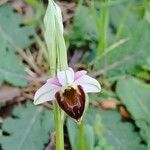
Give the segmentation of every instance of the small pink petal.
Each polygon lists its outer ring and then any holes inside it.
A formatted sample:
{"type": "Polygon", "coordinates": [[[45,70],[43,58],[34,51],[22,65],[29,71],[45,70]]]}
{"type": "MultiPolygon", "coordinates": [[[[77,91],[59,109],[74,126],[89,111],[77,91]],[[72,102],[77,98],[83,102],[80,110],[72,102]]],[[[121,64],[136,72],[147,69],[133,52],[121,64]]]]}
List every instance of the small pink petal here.
{"type": "Polygon", "coordinates": [[[56,77],[52,78],[49,78],[47,81],[47,83],[50,83],[58,86],[62,86],[61,85],[59,82],[58,78],[56,77]]]}
{"type": "Polygon", "coordinates": [[[57,79],[58,77],[59,82],[62,86],[69,85],[71,85],[74,81],[74,72],[72,68],[68,68],[67,70],[58,72],[57,75],[57,79]]]}
{"type": "Polygon", "coordinates": [[[58,86],[47,82],[47,83],[44,84],[41,88],[36,91],[34,98],[34,103],[35,105],[40,104],[47,101],[55,100],[55,96],[56,92],[58,92],[60,89],[60,87],[58,86]]]}
{"type": "Polygon", "coordinates": [[[75,80],[76,80],[87,73],[87,72],[88,71],[83,70],[75,72],[75,80]]]}
{"type": "Polygon", "coordinates": [[[75,81],[74,83],[77,85],[81,85],[82,86],[85,93],[89,93],[90,91],[90,93],[94,92],[92,93],[99,92],[100,92],[101,88],[101,87],[98,81],[95,79],[87,75],[84,75],[82,76],[75,81]]]}

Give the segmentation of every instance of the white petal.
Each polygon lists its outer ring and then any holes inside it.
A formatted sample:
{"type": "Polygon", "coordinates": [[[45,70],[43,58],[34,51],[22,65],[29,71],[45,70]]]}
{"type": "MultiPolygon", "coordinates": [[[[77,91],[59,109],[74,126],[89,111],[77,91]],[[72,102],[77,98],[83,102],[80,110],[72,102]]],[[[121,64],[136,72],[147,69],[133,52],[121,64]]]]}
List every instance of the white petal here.
{"type": "Polygon", "coordinates": [[[75,81],[74,83],[77,85],[81,85],[82,86],[85,93],[92,92],[90,93],[95,92],[100,92],[101,88],[101,87],[98,81],[95,79],[87,75],[84,75],[82,76],[75,81]]]}
{"type": "Polygon", "coordinates": [[[41,88],[36,91],[34,98],[34,103],[35,105],[48,101],[55,100],[55,93],[60,90],[60,87],[56,85],[52,84],[51,84],[47,82],[47,83],[42,86],[41,88]]]}
{"type": "Polygon", "coordinates": [[[74,81],[74,72],[72,68],[70,68],[67,70],[58,72],[57,75],[59,82],[62,86],[69,85],[71,85],[74,81]]]}

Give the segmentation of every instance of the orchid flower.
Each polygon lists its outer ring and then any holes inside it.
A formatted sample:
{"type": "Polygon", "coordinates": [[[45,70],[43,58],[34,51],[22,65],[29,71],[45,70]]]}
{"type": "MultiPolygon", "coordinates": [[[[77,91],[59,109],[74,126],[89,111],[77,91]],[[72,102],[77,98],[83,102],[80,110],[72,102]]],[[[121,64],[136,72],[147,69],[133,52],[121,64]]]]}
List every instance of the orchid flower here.
{"type": "Polygon", "coordinates": [[[95,79],[85,74],[88,72],[84,71],[85,70],[74,72],[72,68],[68,68],[67,70],[58,72],[57,75],[57,77],[51,78],[49,78],[45,84],[39,89],[36,92],[34,98],[34,103],[35,105],[40,104],[44,102],[49,101],[56,100],[58,104],[61,108],[63,110],[70,116],[78,121],[81,120],[83,113],[85,109],[86,99],[86,93],[95,92],[100,92],[101,88],[101,87],[98,81],[95,79]]]}

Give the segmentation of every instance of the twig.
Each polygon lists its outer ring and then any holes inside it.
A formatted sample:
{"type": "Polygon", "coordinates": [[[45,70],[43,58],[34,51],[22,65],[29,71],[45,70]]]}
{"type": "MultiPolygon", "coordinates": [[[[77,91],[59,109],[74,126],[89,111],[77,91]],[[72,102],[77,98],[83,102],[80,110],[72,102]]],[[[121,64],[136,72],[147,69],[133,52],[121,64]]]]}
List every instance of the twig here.
{"type": "Polygon", "coordinates": [[[74,14],[71,14],[67,16],[63,19],[63,22],[65,22],[71,19],[72,17],[73,19],[74,14]]]}
{"type": "Polygon", "coordinates": [[[106,72],[111,70],[119,66],[120,65],[121,65],[127,62],[132,59],[134,59],[134,57],[135,57],[140,54],[141,54],[143,50],[140,50],[138,53],[128,56],[118,61],[113,63],[114,64],[111,64],[106,68],[100,70],[96,72],[91,74],[93,77],[96,77],[102,74],[105,74],[106,72]]]}
{"type": "Polygon", "coordinates": [[[0,6],[8,2],[10,0],[1,0],[0,2],[0,6]]]}
{"type": "Polygon", "coordinates": [[[43,83],[48,79],[48,75],[46,76],[47,75],[40,77],[35,77],[28,75],[25,77],[29,82],[39,82],[43,83]]]}
{"type": "Polygon", "coordinates": [[[37,58],[37,61],[36,61],[38,65],[41,65],[43,58],[43,52],[40,48],[39,50],[37,58]]]}
{"type": "Polygon", "coordinates": [[[35,70],[34,71],[38,74],[41,74],[41,71],[40,70],[34,62],[33,57],[32,59],[30,54],[29,57],[22,49],[18,51],[20,55],[28,64],[28,66],[29,64],[31,68],[35,70]]]}
{"type": "Polygon", "coordinates": [[[47,103],[43,103],[43,106],[49,109],[52,109],[52,105],[50,103],[46,102],[47,103]]]}
{"type": "Polygon", "coordinates": [[[122,39],[116,42],[106,49],[106,51],[107,53],[116,48],[130,40],[129,38],[124,38],[126,39],[122,39]]]}
{"type": "Polygon", "coordinates": [[[52,131],[50,138],[50,142],[46,148],[44,149],[47,150],[55,150],[56,148],[56,135],[55,134],[57,133],[53,132],[52,131]]]}
{"type": "Polygon", "coordinates": [[[116,48],[124,44],[130,40],[129,38],[124,38],[126,39],[122,39],[116,42],[110,46],[111,47],[106,48],[105,52],[99,57],[98,57],[91,62],[90,65],[94,65],[99,59],[105,56],[112,51],[116,49],[114,48],[116,48]]]}

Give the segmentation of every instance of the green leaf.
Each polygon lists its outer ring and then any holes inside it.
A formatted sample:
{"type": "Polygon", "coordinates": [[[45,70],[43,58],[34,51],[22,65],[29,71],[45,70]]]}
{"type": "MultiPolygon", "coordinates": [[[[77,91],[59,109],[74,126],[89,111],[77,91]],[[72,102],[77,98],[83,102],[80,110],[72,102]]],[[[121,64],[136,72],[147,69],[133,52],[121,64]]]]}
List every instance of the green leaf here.
{"type": "Polygon", "coordinates": [[[30,26],[30,27],[23,24],[23,16],[14,11],[12,7],[9,5],[4,5],[0,7],[0,84],[1,84],[5,81],[12,84],[16,86],[21,86],[23,87],[27,85],[27,82],[25,78],[25,74],[24,67],[19,61],[16,55],[16,51],[21,49],[26,48],[32,44],[33,43],[33,39],[32,38],[34,33],[34,29],[30,26]]]}
{"type": "Polygon", "coordinates": [[[150,71],[150,57],[148,57],[145,64],[141,67],[145,70],[146,70],[150,71]]]}
{"type": "Polygon", "coordinates": [[[149,72],[142,69],[137,73],[136,74],[135,73],[136,77],[146,80],[149,80],[150,79],[150,75],[149,72]]]}
{"type": "MultiPolygon", "coordinates": [[[[79,150],[79,146],[80,138],[79,134],[80,130],[79,132],[79,127],[77,123],[73,120],[72,119],[68,119],[67,122],[67,126],[69,137],[70,142],[71,144],[72,150],[79,150]]],[[[87,150],[93,150],[94,148],[94,132],[92,126],[91,126],[88,124],[84,124],[84,140],[86,141],[84,141],[86,149],[87,150]]]]}
{"type": "Polygon", "coordinates": [[[116,33],[120,35],[117,36],[123,35],[124,32],[130,32],[133,28],[134,27],[135,27],[138,22],[138,17],[134,11],[133,12],[133,7],[135,7],[136,3],[137,2],[131,1],[124,1],[123,3],[123,0],[121,4],[118,4],[114,6],[110,7],[110,21],[115,31],[120,33],[116,33]]]}
{"type": "Polygon", "coordinates": [[[83,6],[78,6],[78,8],[76,12],[73,25],[73,29],[70,35],[70,37],[71,43],[77,46],[81,46],[85,45],[85,41],[89,41],[91,42],[97,40],[99,35],[98,32],[98,31],[95,20],[92,14],[92,12],[89,7],[83,6]]]}
{"type": "MultiPolygon", "coordinates": [[[[16,86],[20,86],[23,87],[27,85],[27,82],[25,78],[25,74],[24,67],[19,61],[17,57],[14,53],[13,50],[9,49],[6,51],[4,48],[0,50],[0,84],[1,84],[5,81],[6,81],[16,86]]],[[[2,43],[1,42],[1,47],[5,47],[6,45],[2,43]]]]}
{"type": "MultiPolygon", "coordinates": [[[[100,109],[90,108],[87,112],[85,117],[84,124],[84,129],[86,148],[89,148],[89,150],[97,150],[95,149],[104,150],[132,150],[146,150],[146,146],[142,144],[141,143],[142,140],[138,132],[135,131],[134,127],[131,123],[125,122],[122,121],[120,114],[116,111],[108,110],[104,110],[100,109]]],[[[73,150],[75,150],[79,149],[78,146],[78,142],[80,141],[78,125],[72,120],[68,118],[67,124],[68,132],[71,145],[73,150]]]]}
{"type": "Polygon", "coordinates": [[[133,131],[135,130],[133,125],[132,124],[127,122],[123,122],[120,115],[117,111],[110,110],[106,110],[91,108],[93,109],[89,109],[86,119],[86,124],[87,122],[90,123],[92,127],[93,126],[98,139],[97,140],[99,145],[95,145],[97,146],[104,150],[110,149],[119,150],[146,150],[146,146],[142,144],[141,143],[141,139],[138,133],[138,132],[133,131]]]}
{"type": "Polygon", "coordinates": [[[129,111],[132,115],[135,120],[136,124],[141,130],[141,134],[143,138],[148,144],[148,148],[150,148],[150,108],[150,85],[148,85],[134,78],[125,78],[120,80],[119,80],[117,84],[116,91],[118,95],[121,100],[126,106],[129,111]]]}
{"type": "MultiPolygon", "coordinates": [[[[12,47],[16,49],[26,48],[32,44],[33,42],[34,28],[30,26],[25,25],[23,22],[23,16],[14,11],[12,7],[9,5],[4,5],[0,7],[0,39],[4,40],[10,48],[11,47],[12,47]]],[[[0,48],[1,50],[1,45],[0,48]]]]}
{"type": "Polygon", "coordinates": [[[33,105],[32,103],[27,103],[25,107],[23,106],[16,107],[13,112],[13,117],[6,118],[3,123],[2,128],[2,130],[9,134],[10,135],[2,135],[4,136],[0,137],[0,141],[1,145],[4,150],[28,150],[26,149],[35,150],[40,150],[44,149],[44,144],[48,143],[49,137],[49,132],[52,131],[54,125],[53,122],[53,116],[51,112],[41,106],[38,107],[33,105]]]}
{"type": "Polygon", "coordinates": [[[138,67],[139,66],[143,65],[150,53],[149,42],[150,29],[150,25],[147,23],[143,21],[141,21],[132,29],[126,38],[129,38],[129,41],[118,47],[110,51],[105,53],[95,64],[95,69],[101,70],[99,72],[99,74],[104,74],[104,73],[109,77],[120,75],[123,75],[128,73],[132,74],[136,72],[138,67]]]}

